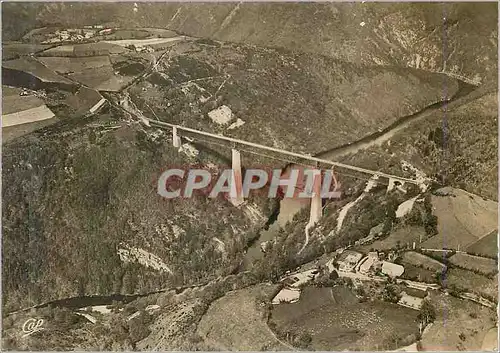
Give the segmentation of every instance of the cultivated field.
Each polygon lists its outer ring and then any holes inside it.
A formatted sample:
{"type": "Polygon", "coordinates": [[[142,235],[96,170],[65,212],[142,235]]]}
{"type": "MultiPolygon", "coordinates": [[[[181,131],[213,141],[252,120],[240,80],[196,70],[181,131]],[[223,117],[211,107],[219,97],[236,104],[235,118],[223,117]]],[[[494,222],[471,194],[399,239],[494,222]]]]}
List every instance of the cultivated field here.
{"type": "Polygon", "coordinates": [[[63,45],[53,48],[49,49],[38,54],[38,56],[51,56],[74,57],[84,57],[115,54],[120,54],[129,51],[121,46],[110,43],[104,42],[98,42],[96,43],[79,44],[71,45],[63,45]]]}
{"type": "Polygon", "coordinates": [[[133,77],[127,76],[128,77],[119,76],[115,75],[113,70],[111,66],[103,66],[96,69],[88,69],[68,75],[72,79],[76,81],[80,82],[88,86],[97,90],[112,91],[119,91],[123,87],[133,80],[133,77]]]}
{"type": "Polygon", "coordinates": [[[108,56],[101,55],[103,56],[79,57],[40,57],[39,61],[54,71],[62,73],[76,72],[80,72],[89,69],[97,69],[103,67],[112,67],[108,56]]]}
{"type": "Polygon", "coordinates": [[[102,42],[117,45],[125,47],[130,45],[141,46],[158,45],[178,41],[184,40],[187,38],[184,36],[177,36],[179,37],[163,38],[159,38],[137,39],[112,40],[111,41],[107,40],[102,42]]]}
{"type": "Polygon", "coordinates": [[[55,116],[53,112],[44,104],[41,106],[37,107],[5,115],[2,115],[2,126],[5,127],[30,123],[38,121],[51,119],[55,116]]]}
{"type": "Polygon", "coordinates": [[[307,288],[302,292],[300,301],[292,304],[280,304],[274,309],[270,320],[275,323],[277,331],[298,335],[306,333],[312,338],[308,349],[319,350],[373,350],[392,349],[411,344],[417,337],[413,335],[418,332],[415,320],[419,311],[406,308],[389,303],[378,301],[358,303],[354,295],[345,289],[339,291],[339,287],[333,287],[333,294],[329,292],[329,288],[307,288]]]}
{"type": "Polygon", "coordinates": [[[497,272],[498,265],[496,261],[492,259],[470,255],[461,253],[457,253],[449,258],[449,262],[458,267],[463,268],[469,270],[476,271],[486,275],[492,274],[497,272]]]}
{"type": "Polygon", "coordinates": [[[445,265],[438,261],[425,255],[412,251],[407,251],[402,256],[403,263],[407,263],[415,266],[424,268],[431,271],[437,272],[441,272],[446,269],[445,265]]]}
{"type": "Polygon", "coordinates": [[[472,244],[467,248],[467,252],[475,254],[482,256],[486,256],[492,258],[498,258],[498,231],[496,230],[486,236],[480,239],[476,242],[472,244]]]}
{"type": "Polygon", "coordinates": [[[34,58],[21,58],[19,59],[6,61],[2,62],[2,67],[5,68],[14,70],[21,71],[28,73],[36,77],[44,82],[49,82],[69,84],[73,84],[71,81],[57,74],[51,70],[46,67],[34,58]]]}
{"type": "Polygon", "coordinates": [[[40,51],[44,50],[50,47],[49,45],[32,44],[22,43],[11,43],[7,44],[2,44],[2,60],[6,60],[15,59],[22,55],[26,55],[40,51]]]}

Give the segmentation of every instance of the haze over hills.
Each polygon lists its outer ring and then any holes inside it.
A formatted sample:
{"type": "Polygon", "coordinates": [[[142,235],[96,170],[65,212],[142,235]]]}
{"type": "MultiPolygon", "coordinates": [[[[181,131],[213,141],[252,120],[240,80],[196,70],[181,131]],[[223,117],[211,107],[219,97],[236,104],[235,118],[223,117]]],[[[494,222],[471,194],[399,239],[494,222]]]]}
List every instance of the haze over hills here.
{"type": "MultiPolygon", "coordinates": [[[[16,123],[3,131],[2,170],[3,343],[7,348],[29,350],[292,350],[296,349],[367,350],[423,349],[476,350],[493,345],[490,331],[496,329],[497,247],[497,5],[484,3],[274,3],[130,3],[7,3],[2,6],[4,48],[9,50],[1,68],[9,97],[3,110],[25,117],[35,101],[56,117],[44,122],[16,123]],[[203,168],[214,175],[231,166],[231,149],[239,146],[183,134],[180,147],[172,146],[172,130],[157,127],[159,121],[318,157],[425,183],[393,183],[336,167],[343,197],[321,201],[321,219],[311,226],[309,202],[298,206],[291,200],[267,197],[267,186],[236,208],[226,197],[164,199],[157,194],[157,178],[166,167],[203,168]],[[43,317],[46,329],[23,338],[18,328],[31,317],[43,317]]],[[[296,160],[240,148],[243,167],[292,168],[296,160]]]]}

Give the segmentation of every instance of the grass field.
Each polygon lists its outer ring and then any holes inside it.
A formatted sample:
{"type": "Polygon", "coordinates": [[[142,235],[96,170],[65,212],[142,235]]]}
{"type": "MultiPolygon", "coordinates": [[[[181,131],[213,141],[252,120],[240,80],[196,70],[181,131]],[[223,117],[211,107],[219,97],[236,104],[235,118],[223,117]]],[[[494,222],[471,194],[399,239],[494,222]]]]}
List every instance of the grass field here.
{"type": "Polygon", "coordinates": [[[299,302],[291,304],[280,304],[273,310],[271,319],[276,325],[277,331],[297,334],[306,333],[312,338],[307,349],[320,350],[373,350],[392,349],[412,343],[415,338],[414,334],[417,332],[417,324],[415,320],[418,313],[417,311],[385,302],[378,301],[358,303],[354,295],[345,288],[335,287],[331,293],[328,288],[307,288],[302,293],[299,302]]]}
{"type": "Polygon", "coordinates": [[[88,69],[73,73],[68,75],[72,79],[76,81],[80,82],[88,86],[97,90],[112,91],[117,91],[119,90],[134,78],[129,76],[125,77],[115,75],[112,66],[103,66],[95,69],[88,69]]]}
{"type": "Polygon", "coordinates": [[[377,240],[370,244],[364,245],[359,248],[359,250],[365,252],[370,251],[370,249],[381,250],[385,250],[398,247],[399,246],[405,246],[407,245],[412,246],[413,242],[419,244],[420,239],[425,239],[426,234],[423,227],[411,226],[400,226],[395,229],[393,229],[389,235],[383,239],[377,240]]]}
{"type": "Polygon", "coordinates": [[[470,255],[469,254],[457,253],[449,258],[450,263],[458,267],[463,268],[468,270],[477,271],[483,274],[487,275],[492,274],[497,272],[498,265],[496,261],[492,259],[470,255]]]}
{"type": "Polygon", "coordinates": [[[491,233],[472,244],[467,248],[467,252],[475,254],[482,256],[485,256],[493,258],[498,258],[498,231],[496,230],[491,232],[491,233]]]}
{"type": "Polygon", "coordinates": [[[418,267],[422,267],[428,270],[435,272],[442,272],[446,267],[445,265],[438,261],[425,255],[413,251],[409,251],[402,254],[402,259],[405,264],[410,264],[418,267]]]}
{"type": "Polygon", "coordinates": [[[6,60],[15,59],[22,55],[26,55],[40,51],[44,50],[50,47],[49,45],[32,44],[22,43],[11,43],[7,44],[2,44],[2,60],[6,60]]]}
{"type": "Polygon", "coordinates": [[[69,84],[73,84],[71,81],[57,74],[53,71],[49,69],[42,64],[34,58],[21,58],[19,59],[6,61],[2,62],[2,67],[14,70],[21,71],[28,73],[38,78],[44,82],[49,82],[69,84]]]}
{"type": "Polygon", "coordinates": [[[82,58],[78,57],[40,57],[39,61],[54,71],[62,73],[75,72],[80,72],[87,69],[97,69],[103,67],[112,67],[108,56],[103,55],[101,56],[94,56],[82,58]]]}
{"type": "Polygon", "coordinates": [[[24,124],[31,123],[38,121],[51,119],[55,116],[53,112],[44,104],[43,105],[36,107],[20,111],[5,115],[2,115],[2,126],[5,127],[24,124]]]}
{"type": "Polygon", "coordinates": [[[29,109],[38,107],[44,105],[43,101],[34,95],[24,96],[19,96],[20,89],[8,88],[7,90],[4,85],[2,89],[2,114],[5,115],[29,109]]]}
{"type": "Polygon", "coordinates": [[[116,54],[120,54],[129,51],[121,46],[110,43],[102,42],[98,42],[96,43],[79,44],[71,45],[64,45],[58,46],[54,48],[49,49],[38,54],[38,56],[48,56],[77,57],[86,57],[104,55],[116,54]]]}
{"type": "Polygon", "coordinates": [[[454,288],[465,291],[472,292],[485,297],[487,299],[498,301],[498,280],[496,276],[492,279],[486,277],[467,270],[452,268],[447,271],[446,278],[446,286],[450,288],[454,288]]]}
{"type": "Polygon", "coordinates": [[[265,307],[260,306],[259,299],[269,296],[276,290],[276,286],[264,284],[259,285],[228,293],[223,297],[213,302],[201,320],[198,325],[197,333],[200,335],[208,349],[215,350],[290,350],[290,348],[280,343],[269,328],[266,323],[265,307]]]}
{"type": "Polygon", "coordinates": [[[421,245],[424,248],[434,248],[465,249],[470,245],[487,235],[498,227],[497,212],[498,202],[483,199],[479,196],[470,194],[464,190],[451,188],[446,188],[446,191],[451,193],[455,196],[432,196],[433,214],[438,217],[438,234],[430,238],[421,245]]]}
{"type": "Polygon", "coordinates": [[[424,333],[422,339],[422,350],[429,351],[455,351],[460,350],[477,351],[481,350],[482,345],[484,338],[489,330],[495,326],[496,318],[495,312],[492,310],[470,301],[457,299],[457,298],[437,292],[431,292],[430,302],[436,308],[437,316],[435,321],[424,333]],[[463,340],[458,336],[463,334],[463,340]]]}
{"type": "Polygon", "coordinates": [[[137,46],[156,45],[173,42],[183,40],[186,38],[183,36],[177,36],[179,37],[163,38],[156,38],[138,39],[134,39],[112,40],[107,40],[102,42],[121,46],[125,47],[126,46],[133,45],[137,46]]]}

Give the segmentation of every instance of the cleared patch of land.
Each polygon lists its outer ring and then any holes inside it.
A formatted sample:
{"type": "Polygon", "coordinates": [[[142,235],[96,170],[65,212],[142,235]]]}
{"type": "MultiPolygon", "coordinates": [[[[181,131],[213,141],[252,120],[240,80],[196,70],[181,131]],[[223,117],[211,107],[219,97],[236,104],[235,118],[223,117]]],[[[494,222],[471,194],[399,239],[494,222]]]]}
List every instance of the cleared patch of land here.
{"type": "Polygon", "coordinates": [[[20,95],[21,89],[13,88],[6,88],[5,85],[2,89],[2,113],[5,117],[5,115],[29,109],[38,107],[44,105],[43,101],[34,95],[28,95],[22,96],[20,95]]]}
{"type": "Polygon", "coordinates": [[[436,272],[440,272],[444,270],[446,266],[440,262],[432,258],[422,254],[412,251],[408,251],[403,254],[402,257],[403,262],[419,267],[422,267],[428,270],[436,272]]]}
{"type": "Polygon", "coordinates": [[[467,252],[475,254],[482,256],[485,256],[493,258],[498,258],[498,232],[496,229],[486,236],[480,239],[476,242],[472,244],[467,248],[467,252]]]}
{"type": "Polygon", "coordinates": [[[478,240],[487,235],[498,227],[497,210],[498,205],[496,201],[485,200],[479,196],[471,194],[463,190],[449,187],[440,189],[440,193],[448,196],[432,196],[433,215],[438,216],[437,235],[430,238],[422,244],[422,248],[435,248],[464,249],[478,240]]]}
{"type": "Polygon", "coordinates": [[[22,43],[11,43],[7,44],[2,44],[2,60],[6,60],[15,59],[20,56],[38,52],[46,49],[50,47],[49,45],[34,44],[22,43]]]}
{"type": "Polygon", "coordinates": [[[228,293],[223,297],[213,302],[199,323],[197,332],[201,337],[206,345],[212,349],[219,350],[252,350],[256,351],[261,350],[289,350],[291,349],[278,341],[266,323],[265,307],[260,306],[258,300],[259,296],[264,297],[275,291],[276,286],[264,284],[259,285],[228,293]]]}
{"type": "Polygon", "coordinates": [[[456,268],[452,268],[447,271],[446,278],[446,287],[453,288],[463,291],[471,292],[482,296],[490,300],[498,301],[498,278],[496,276],[491,279],[473,272],[456,268]]]}
{"type": "Polygon", "coordinates": [[[491,274],[497,272],[497,261],[492,259],[460,253],[457,253],[449,258],[450,263],[454,264],[455,266],[469,270],[476,271],[486,275],[491,274]]]}
{"type": "Polygon", "coordinates": [[[102,42],[106,43],[113,44],[125,47],[131,45],[139,46],[154,45],[162,44],[177,41],[185,40],[187,38],[184,36],[177,36],[179,37],[163,38],[159,38],[137,39],[131,39],[115,40],[110,41],[108,40],[102,42]]]}
{"type": "Polygon", "coordinates": [[[37,107],[5,115],[2,116],[2,126],[6,127],[23,124],[30,123],[43,120],[47,120],[53,118],[55,114],[45,105],[37,107]]]}
{"type": "Polygon", "coordinates": [[[473,350],[477,351],[481,349],[484,338],[491,328],[495,326],[496,318],[495,312],[492,310],[470,301],[458,299],[452,296],[447,296],[442,293],[432,291],[430,301],[436,310],[436,319],[434,323],[426,329],[421,341],[423,350],[428,351],[437,351],[442,350],[446,351],[469,350],[473,350]],[[459,337],[463,334],[462,339],[459,337]]]}
{"type": "Polygon", "coordinates": [[[276,327],[277,331],[299,336],[303,335],[310,336],[311,340],[307,348],[314,350],[372,350],[391,349],[410,344],[416,339],[415,335],[418,331],[416,321],[417,311],[386,302],[377,301],[358,303],[355,296],[346,287],[333,287],[331,293],[329,288],[321,288],[307,287],[301,294],[301,298],[296,304],[278,304],[272,312],[271,320],[276,327]]]}
{"type": "Polygon", "coordinates": [[[116,54],[120,54],[129,51],[122,46],[110,43],[104,42],[98,42],[96,43],[79,44],[71,45],[63,45],[53,48],[49,49],[38,54],[40,56],[53,56],[84,57],[105,55],[116,54]]]}
{"type": "Polygon", "coordinates": [[[95,69],[108,66],[111,67],[111,64],[108,56],[102,55],[101,56],[81,57],[40,57],[39,61],[54,71],[62,73],[79,72],[88,69],[95,69]]]}
{"type": "Polygon", "coordinates": [[[53,71],[49,69],[42,64],[38,60],[31,58],[23,58],[12,60],[2,62],[2,67],[5,68],[28,73],[36,77],[44,82],[51,82],[58,83],[73,84],[71,81],[57,74],[53,71]]]}
{"type": "Polygon", "coordinates": [[[406,226],[402,227],[395,228],[386,238],[376,240],[370,244],[364,245],[359,249],[365,252],[371,249],[378,250],[385,250],[398,247],[399,246],[408,245],[410,246],[414,243],[419,244],[420,239],[424,239],[426,235],[425,231],[422,227],[412,226],[406,226]]]}

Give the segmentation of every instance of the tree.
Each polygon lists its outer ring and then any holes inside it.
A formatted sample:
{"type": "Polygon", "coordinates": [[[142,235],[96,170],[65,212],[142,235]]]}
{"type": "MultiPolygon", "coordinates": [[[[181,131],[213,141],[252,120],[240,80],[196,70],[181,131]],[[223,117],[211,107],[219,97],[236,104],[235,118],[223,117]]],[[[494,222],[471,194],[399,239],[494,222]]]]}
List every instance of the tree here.
{"type": "Polygon", "coordinates": [[[436,316],[436,311],[434,307],[428,300],[424,300],[418,316],[418,320],[424,324],[424,326],[425,326],[431,323],[435,320],[436,316]]]}

